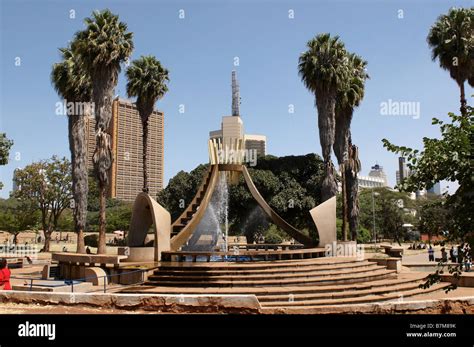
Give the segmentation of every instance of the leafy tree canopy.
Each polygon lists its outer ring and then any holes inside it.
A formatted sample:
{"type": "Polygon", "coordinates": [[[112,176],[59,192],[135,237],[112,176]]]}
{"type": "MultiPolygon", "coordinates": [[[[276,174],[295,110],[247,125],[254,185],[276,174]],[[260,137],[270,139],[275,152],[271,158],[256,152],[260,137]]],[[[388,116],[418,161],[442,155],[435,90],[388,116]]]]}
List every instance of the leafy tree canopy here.
{"type": "MultiPolygon", "coordinates": [[[[4,165],[8,164],[9,152],[13,144],[13,141],[12,141],[7,138],[5,133],[0,133],[0,165],[4,165]]],[[[0,191],[3,187],[3,185],[0,181],[0,191]]]]}
{"type": "Polygon", "coordinates": [[[394,145],[386,139],[382,140],[385,147],[390,151],[407,158],[407,164],[412,173],[397,187],[401,190],[409,192],[431,187],[436,183],[443,180],[459,182],[459,187],[454,194],[447,194],[443,206],[449,210],[450,227],[449,236],[453,238],[462,238],[470,232],[472,232],[474,204],[474,193],[473,156],[472,147],[474,143],[474,108],[467,106],[467,117],[458,116],[449,112],[450,123],[446,123],[434,117],[432,124],[440,126],[441,138],[423,138],[423,150],[421,151],[407,147],[394,145]]]}

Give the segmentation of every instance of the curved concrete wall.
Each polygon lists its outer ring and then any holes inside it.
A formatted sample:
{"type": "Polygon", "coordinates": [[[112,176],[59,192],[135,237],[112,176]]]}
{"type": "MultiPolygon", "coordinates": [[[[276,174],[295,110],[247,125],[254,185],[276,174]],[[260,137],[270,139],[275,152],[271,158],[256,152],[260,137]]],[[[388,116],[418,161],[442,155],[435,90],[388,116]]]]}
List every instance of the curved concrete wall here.
{"type": "Polygon", "coordinates": [[[128,245],[131,247],[143,247],[148,231],[152,224],[154,224],[155,241],[154,244],[154,256],[152,260],[157,261],[161,260],[161,252],[170,250],[171,217],[169,212],[165,209],[147,194],[142,192],[137,197],[134,203],[130,228],[128,236],[128,245]]]}
{"type": "Polygon", "coordinates": [[[334,196],[311,210],[310,211],[311,216],[317,228],[319,236],[319,247],[325,247],[326,244],[331,244],[337,240],[336,223],[336,197],[334,196]]]}

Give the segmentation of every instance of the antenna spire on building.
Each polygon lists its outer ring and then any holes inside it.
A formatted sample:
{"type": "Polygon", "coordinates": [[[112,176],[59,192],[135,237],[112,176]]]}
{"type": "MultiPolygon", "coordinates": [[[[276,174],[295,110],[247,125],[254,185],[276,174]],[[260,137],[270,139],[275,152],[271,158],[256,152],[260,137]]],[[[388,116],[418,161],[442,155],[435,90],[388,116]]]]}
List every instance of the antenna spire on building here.
{"type": "Polygon", "coordinates": [[[236,71],[234,69],[232,72],[232,116],[240,116],[240,96],[239,85],[237,81],[236,75],[236,71]]]}

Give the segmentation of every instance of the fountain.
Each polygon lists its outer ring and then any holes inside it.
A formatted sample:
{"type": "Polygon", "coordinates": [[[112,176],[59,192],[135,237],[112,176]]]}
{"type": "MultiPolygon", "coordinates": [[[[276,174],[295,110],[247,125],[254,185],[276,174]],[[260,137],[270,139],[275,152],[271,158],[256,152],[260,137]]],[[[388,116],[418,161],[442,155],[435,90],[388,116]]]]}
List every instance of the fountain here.
{"type": "Polygon", "coordinates": [[[228,227],[229,197],[229,187],[226,172],[220,172],[218,181],[205,214],[197,226],[193,234],[187,243],[182,249],[185,251],[214,251],[218,250],[223,252],[228,249],[228,227]]]}

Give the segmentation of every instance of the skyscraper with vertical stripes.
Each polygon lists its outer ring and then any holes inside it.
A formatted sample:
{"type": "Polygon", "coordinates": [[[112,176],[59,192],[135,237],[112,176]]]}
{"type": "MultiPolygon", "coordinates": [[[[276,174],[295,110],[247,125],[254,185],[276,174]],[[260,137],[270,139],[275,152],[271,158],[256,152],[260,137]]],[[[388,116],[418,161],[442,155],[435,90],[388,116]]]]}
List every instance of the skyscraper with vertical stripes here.
{"type": "MultiPolygon", "coordinates": [[[[109,128],[109,133],[111,137],[111,145],[114,158],[113,164],[109,174],[109,186],[108,197],[129,202],[133,202],[137,194],[141,192],[143,186],[142,163],[142,129],[141,120],[136,107],[131,101],[117,98],[113,100],[112,117],[109,128]]],[[[164,113],[159,111],[153,111],[149,121],[149,128],[147,157],[149,193],[153,198],[163,187],[164,147],[164,113]]],[[[86,124],[88,164],[89,171],[93,171],[93,164],[92,159],[96,144],[95,137],[95,118],[88,118],[86,124]]]]}

